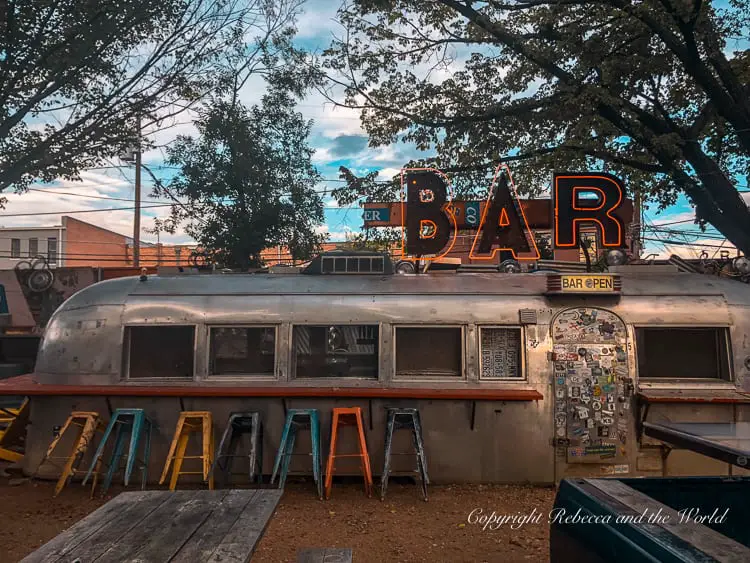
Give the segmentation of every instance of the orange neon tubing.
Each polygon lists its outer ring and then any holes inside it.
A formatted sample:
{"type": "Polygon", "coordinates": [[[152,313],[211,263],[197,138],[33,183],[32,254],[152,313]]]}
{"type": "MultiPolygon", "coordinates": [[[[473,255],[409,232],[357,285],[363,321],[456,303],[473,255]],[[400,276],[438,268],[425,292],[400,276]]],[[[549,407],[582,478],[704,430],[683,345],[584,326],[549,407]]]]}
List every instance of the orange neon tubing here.
{"type": "Polygon", "coordinates": [[[528,225],[528,222],[523,207],[518,199],[515,186],[509,166],[505,163],[500,163],[496,168],[491,185],[490,185],[478,229],[473,241],[469,256],[470,259],[487,260],[491,260],[495,258],[497,252],[506,250],[511,252],[515,260],[539,260],[541,257],[533,235],[528,225]],[[519,257],[515,249],[505,247],[492,249],[490,256],[481,256],[475,254],[475,249],[481,235],[483,227],[485,223],[487,213],[490,206],[490,201],[496,181],[501,169],[506,169],[510,181],[511,197],[512,201],[520,211],[522,222],[522,226],[528,242],[530,241],[535,253],[534,257],[519,257]]]}
{"type": "MultiPolygon", "coordinates": [[[[405,218],[406,214],[405,207],[405,199],[404,180],[405,172],[410,171],[431,171],[441,175],[446,182],[449,193],[450,200],[443,205],[441,210],[448,215],[453,225],[454,233],[446,250],[440,254],[432,257],[420,257],[419,260],[428,261],[436,260],[442,258],[451,252],[456,242],[458,229],[455,215],[452,210],[453,193],[451,189],[451,185],[448,177],[438,169],[428,167],[424,168],[410,168],[401,170],[401,190],[400,194],[401,206],[401,229],[402,235],[401,260],[416,261],[418,258],[414,256],[409,256],[405,254],[406,244],[406,235],[405,218]]],[[[437,233],[437,227],[434,232],[432,239],[437,233]]]]}
{"type": "MultiPolygon", "coordinates": [[[[555,247],[564,248],[577,247],[575,240],[572,244],[558,244],[559,238],[558,201],[558,178],[597,179],[606,180],[614,184],[618,192],[618,202],[605,214],[617,225],[618,235],[618,242],[614,245],[606,243],[604,226],[599,220],[594,218],[582,219],[573,219],[572,226],[572,239],[575,239],[576,224],[580,222],[593,222],[599,225],[601,230],[602,246],[613,248],[618,248],[622,246],[622,230],[619,221],[612,216],[613,211],[619,208],[623,198],[623,194],[619,184],[610,178],[598,175],[589,175],[585,176],[557,176],[555,179],[555,207],[554,211],[555,219],[555,239],[553,242],[555,247]]],[[[597,209],[587,208],[578,208],[575,204],[576,200],[575,197],[578,186],[573,191],[573,209],[577,211],[588,211],[601,209],[604,205],[605,199],[603,191],[599,188],[589,187],[580,187],[583,189],[597,191],[602,194],[602,203],[597,209]]]]}

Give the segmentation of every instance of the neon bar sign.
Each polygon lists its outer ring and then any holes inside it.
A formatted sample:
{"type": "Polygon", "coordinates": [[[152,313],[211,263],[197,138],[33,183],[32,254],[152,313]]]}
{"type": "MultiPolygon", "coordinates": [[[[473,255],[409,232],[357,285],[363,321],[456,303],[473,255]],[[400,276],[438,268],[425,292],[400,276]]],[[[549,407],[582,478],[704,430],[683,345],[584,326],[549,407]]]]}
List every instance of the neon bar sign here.
{"type": "MultiPolygon", "coordinates": [[[[553,248],[570,248],[577,247],[582,224],[594,224],[600,232],[602,246],[610,248],[622,248],[623,242],[624,222],[615,214],[624,200],[624,187],[619,179],[609,174],[596,172],[574,173],[564,172],[553,175],[552,204],[553,248]]],[[[454,247],[458,233],[456,214],[452,203],[454,195],[449,192],[450,183],[444,173],[432,168],[402,169],[401,178],[402,259],[436,260],[447,255],[454,247]]],[[[540,255],[516,191],[509,168],[502,163],[496,169],[470,251],[470,258],[478,260],[493,260],[499,251],[510,251],[517,260],[538,260],[540,255]]]]}

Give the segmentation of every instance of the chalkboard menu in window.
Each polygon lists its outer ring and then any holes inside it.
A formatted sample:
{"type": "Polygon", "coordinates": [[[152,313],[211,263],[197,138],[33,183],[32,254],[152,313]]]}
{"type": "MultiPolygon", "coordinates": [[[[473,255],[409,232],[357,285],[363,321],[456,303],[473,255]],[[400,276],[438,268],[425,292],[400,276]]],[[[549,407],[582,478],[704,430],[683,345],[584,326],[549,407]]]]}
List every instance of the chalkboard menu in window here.
{"type": "Polygon", "coordinates": [[[517,328],[481,328],[481,379],[516,378],[521,378],[521,331],[517,328]]]}

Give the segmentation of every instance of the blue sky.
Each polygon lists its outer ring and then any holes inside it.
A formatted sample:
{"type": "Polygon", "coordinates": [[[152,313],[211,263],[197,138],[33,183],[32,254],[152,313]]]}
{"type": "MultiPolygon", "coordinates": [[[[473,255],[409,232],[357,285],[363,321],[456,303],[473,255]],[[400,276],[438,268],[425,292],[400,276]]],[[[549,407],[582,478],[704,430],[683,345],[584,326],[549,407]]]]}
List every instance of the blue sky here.
{"type": "MultiPolygon", "coordinates": [[[[81,182],[58,181],[50,185],[39,185],[24,195],[2,194],[10,200],[0,218],[0,226],[27,226],[60,224],[60,215],[68,214],[127,235],[132,235],[133,212],[129,210],[83,213],[71,213],[75,211],[132,207],[134,168],[115,159],[105,167],[84,172],[81,182]],[[26,215],[30,213],[39,213],[42,209],[50,215],[26,215]]],[[[366,135],[361,127],[358,111],[336,107],[319,94],[312,94],[298,105],[299,112],[314,122],[310,143],[316,150],[314,161],[325,181],[318,189],[331,189],[339,185],[338,166],[346,166],[359,173],[377,170],[383,180],[394,176],[406,161],[419,155],[413,147],[401,144],[374,148],[368,146],[366,135]]],[[[297,45],[319,53],[341,29],[335,20],[337,2],[310,0],[305,5],[305,14],[299,19],[297,45]]],[[[362,211],[358,208],[339,209],[330,196],[326,196],[325,224],[322,229],[329,234],[330,240],[344,240],[347,232],[360,230],[362,223],[362,211]]],[[[714,230],[706,234],[689,237],[659,234],[667,242],[647,241],[647,251],[664,256],[674,252],[689,257],[697,256],[701,248],[674,244],[680,242],[716,245],[722,242],[714,230]]],[[[676,204],[660,214],[655,208],[646,211],[646,223],[661,224],[693,219],[693,211],[685,199],[681,197],[676,204]]],[[[162,147],[169,144],[179,134],[190,134],[194,132],[189,116],[184,115],[171,122],[166,130],[146,132],[150,139],[162,147]]],[[[153,218],[168,215],[168,207],[148,207],[162,203],[149,197],[151,178],[144,173],[142,224],[145,230],[153,226],[153,218]]],[[[159,148],[144,154],[144,162],[158,177],[167,180],[175,171],[164,166],[164,148],[159,148]]],[[[263,90],[263,82],[250,80],[243,93],[242,101],[249,105],[259,100],[263,90]]],[[[162,236],[160,241],[167,243],[192,242],[183,232],[170,236],[162,236]]],[[[673,225],[678,229],[698,230],[691,222],[673,225]]],[[[142,231],[142,239],[157,242],[154,235],[142,231]]],[[[705,247],[711,255],[719,249],[705,247]]]]}

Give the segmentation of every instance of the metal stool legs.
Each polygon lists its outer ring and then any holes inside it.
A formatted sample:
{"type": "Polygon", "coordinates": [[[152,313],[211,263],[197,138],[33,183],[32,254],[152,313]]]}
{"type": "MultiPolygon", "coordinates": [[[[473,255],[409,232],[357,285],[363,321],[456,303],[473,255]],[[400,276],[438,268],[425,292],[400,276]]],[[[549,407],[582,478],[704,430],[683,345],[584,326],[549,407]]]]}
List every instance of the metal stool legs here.
{"type": "Polygon", "coordinates": [[[107,442],[116,426],[115,442],[113,451],[102,487],[101,495],[105,495],[112,481],[114,475],[119,468],[127,433],[131,434],[124,474],[124,485],[128,487],[129,481],[136,464],[138,450],[142,436],[145,432],[144,456],[141,465],[141,489],[145,490],[148,473],[148,464],[150,456],[150,447],[153,425],[143,409],[117,409],[113,414],[109,424],[106,429],[83,483],[85,485],[92,473],[100,462],[107,442]]]}
{"type": "Polygon", "coordinates": [[[208,481],[209,490],[214,490],[214,477],[210,470],[214,459],[214,436],[211,412],[205,411],[182,411],[180,415],[164,468],[159,483],[163,484],[168,476],[170,467],[173,463],[169,489],[174,492],[180,475],[201,475],[204,481],[208,481]],[[201,441],[201,455],[193,456],[185,456],[189,438],[192,433],[200,433],[201,441]],[[184,459],[201,459],[201,471],[191,471],[185,472],[181,471],[184,459]]]}
{"type": "Polygon", "coordinates": [[[231,413],[226,428],[221,439],[216,457],[211,468],[211,476],[215,475],[217,468],[223,475],[224,485],[230,481],[232,461],[234,457],[245,457],[236,454],[238,445],[243,435],[249,434],[250,440],[249,455],[249,479],[251,483],[257,478],[258,484],[262,484],[262,426],[259,412],[248,412],[244,413],[231,413]]]}
{"type": "Polygon", "coordinates": [[[333,413],[331,439],[329,455],[327,464],[325,484],[325,491],[326,499],[329,499],[332,487],[335,459],[342,457],[359,457],[365,484],[365,488],[366,494],[370,497],[372,493],[373,480],[371,471],[369,455],[367,449],[362,416],[361,408],[357,407],[351,408],[334,408],[333,413]],[[351,454],[336,454],[336,444],[339,424],[352,424],[356,426],[359,449],[359,453],[351,454]]]}
{"type": "Polygon", "coordinates": [[[425,501],[427,500],[427,488],[429,481],[423,443],[421,421],[418,409],[412,408],[387,408],[388,413],[385,440],[384,468],[381,479],[381,501],[385,498],[391,467],[391,455],[412,455],[410,454],[391,454],[393,432],[400,429],[407,429],[411,430],[413,444],[417,461],[417,470],[421,476],[423,496],[425,501]]]}
{"type": "MultiPolygon", "coordinates": [[[[34,473],[35,475],[41,466],[46,462],[53,459],[66,459],[53,494],[53,499],[57,496],[79,470],[78,468],[94,438],[97,431],[101,432],[104,426],[97,412],[73,411],[70,415],[57,435],[56,435],[34,473]],[[73,446],[67,458],[51,457],[54,451],[65,434],[73,428],[77,428],[77,434],[73,442],[73,446]]],[[[92,488],[92,497],[96,484],[101,460],[99,460],[92,488]]]]}
{"type": "Polygon", "coordinates": [[[278,488],[283,488],[287,477],[291,458],[293,453],[297,430],[309,426],[311,432],[313,472],[313,477],[316,484],[318,496],[322,499],[323,495],[321,473],[320,438],[320,428],[319,417],[317,409],[288,409],[281,440],[274,464],[271,480],[272,485],[280,471],[280,476],[278,488]]]}

